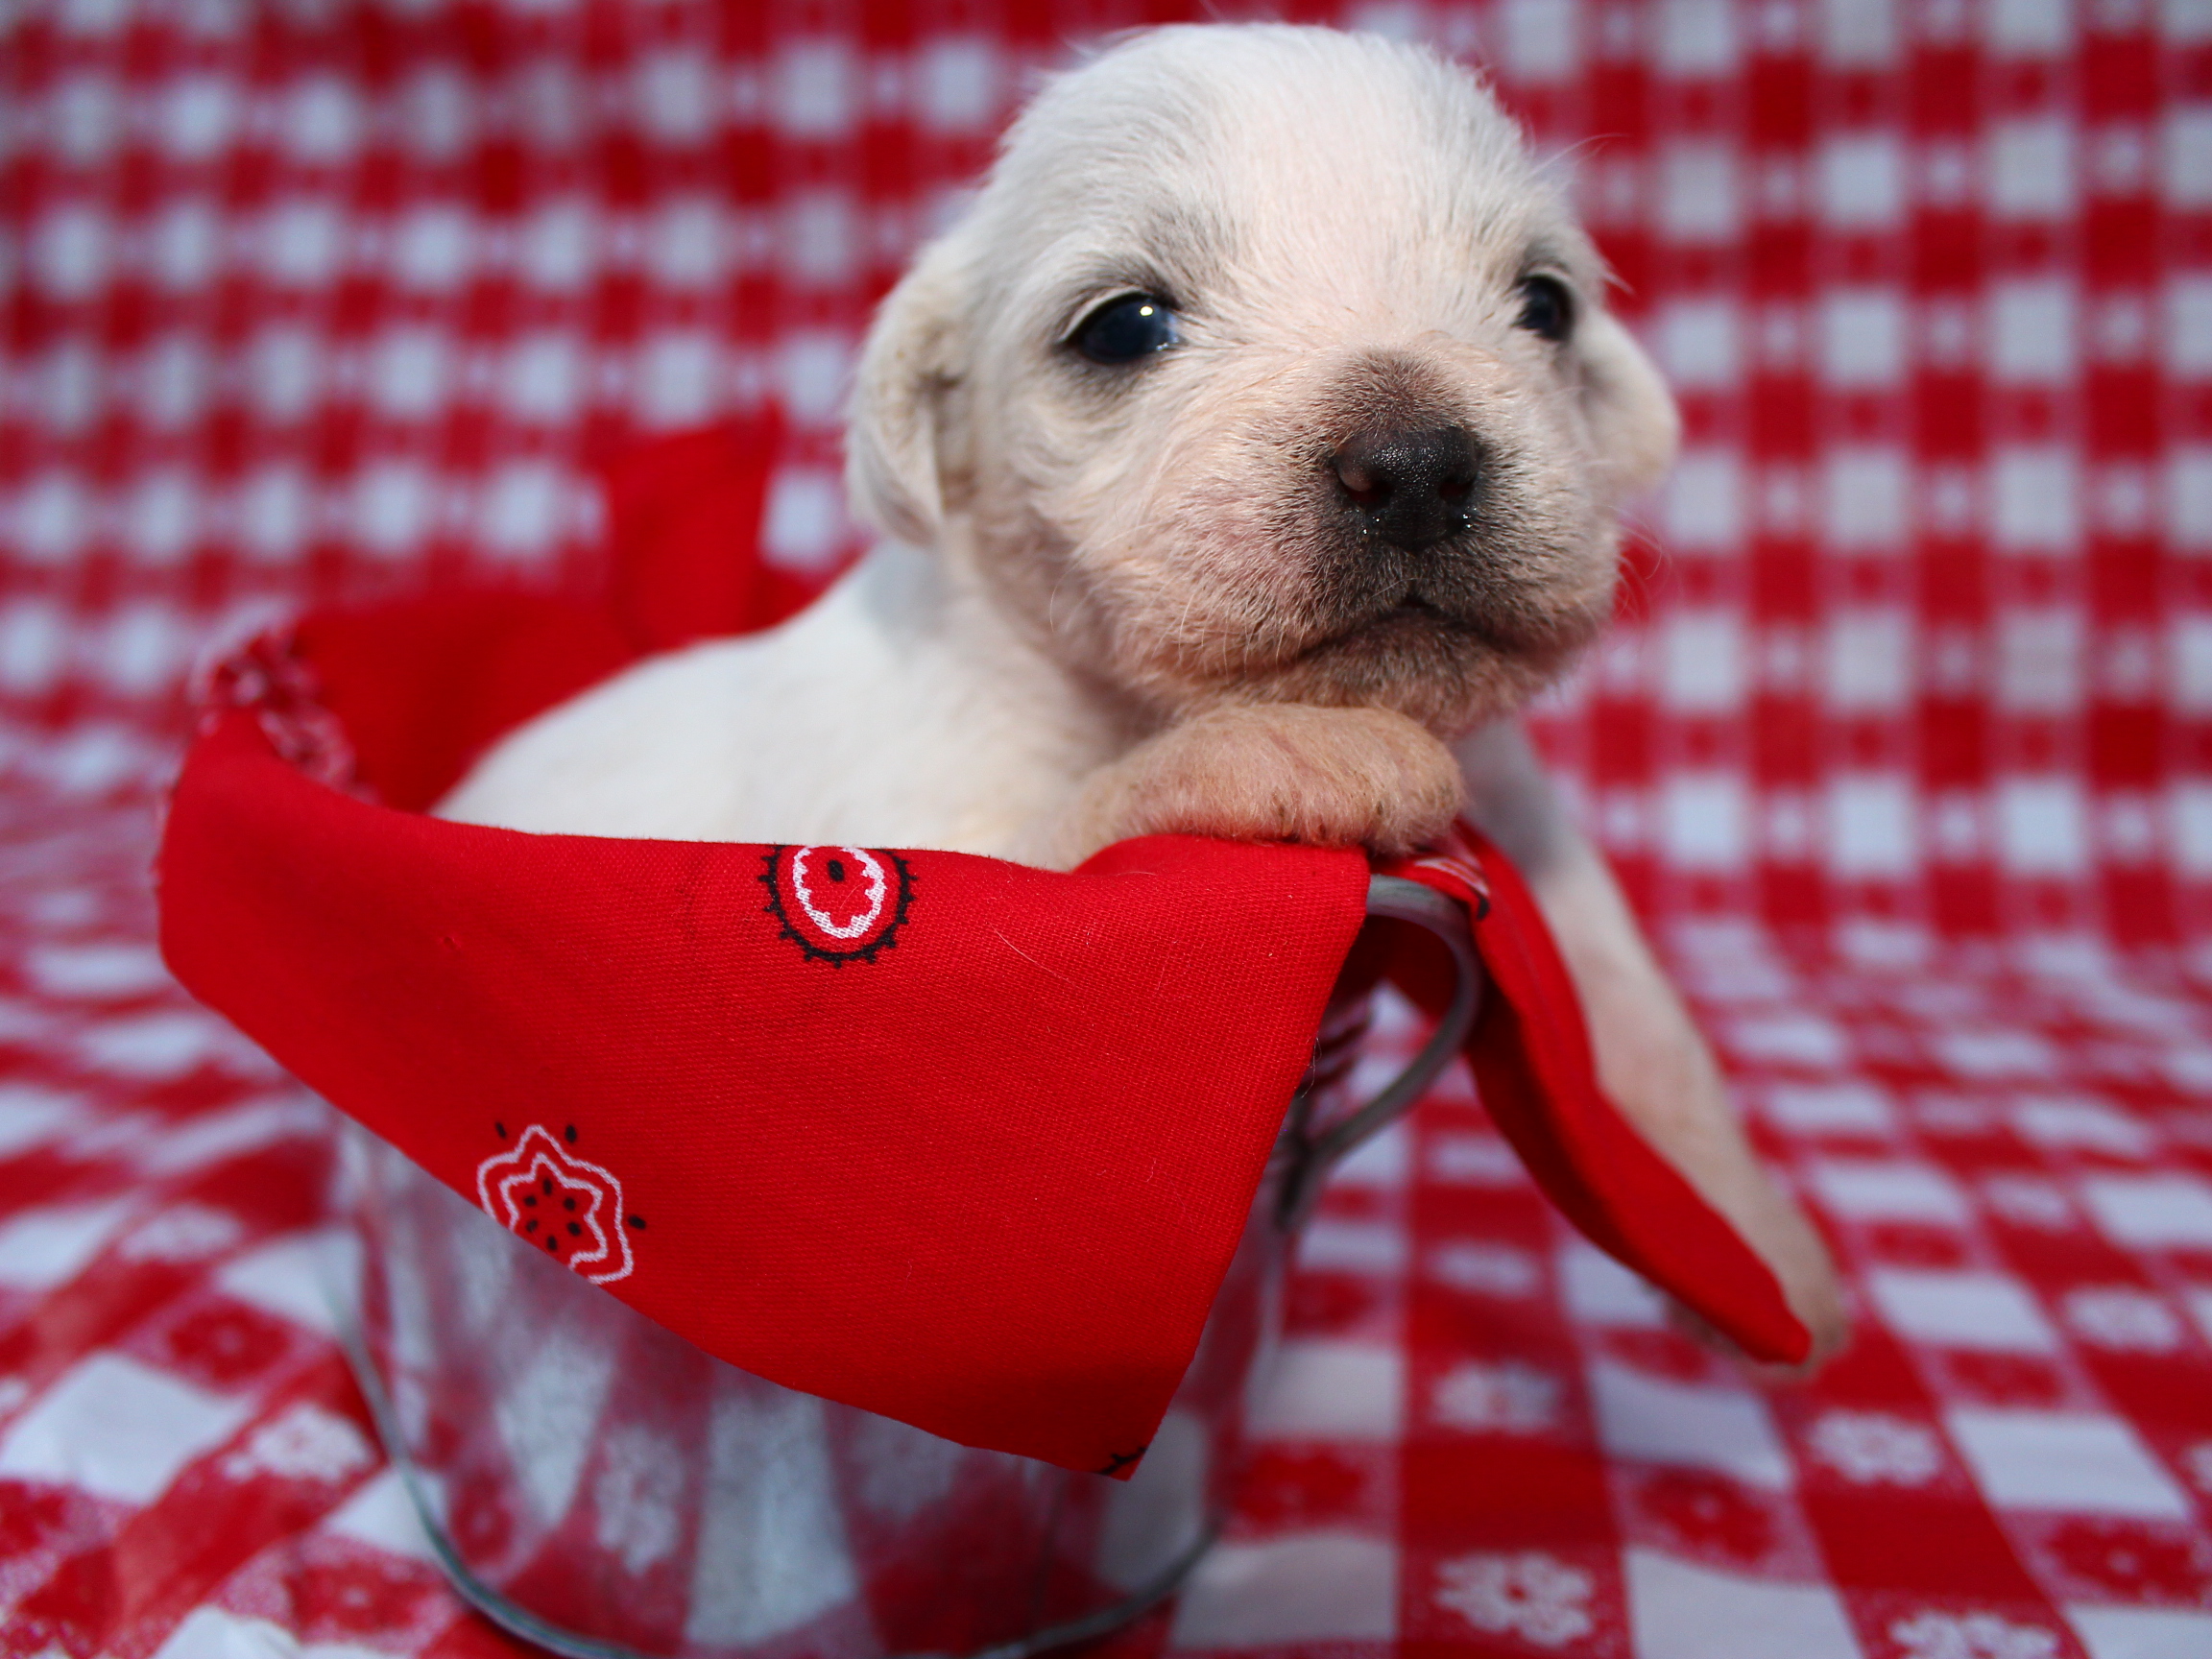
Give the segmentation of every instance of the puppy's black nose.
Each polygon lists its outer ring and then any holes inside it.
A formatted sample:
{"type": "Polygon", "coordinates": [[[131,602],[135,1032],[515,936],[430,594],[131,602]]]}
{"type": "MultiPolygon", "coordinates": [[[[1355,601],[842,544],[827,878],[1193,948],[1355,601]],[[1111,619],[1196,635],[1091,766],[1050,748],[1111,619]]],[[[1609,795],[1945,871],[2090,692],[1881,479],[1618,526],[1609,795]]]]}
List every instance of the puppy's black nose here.
{"type": "Polygon", "coordinates": [[[1330,458],[1330,465],[1346,498],[1368,530],[1402,549],[1419,551],[1465,528],[1479,468],[1476,446],[1465,428],[1450,427],[1417,432],[1377,432],[1358,434],[1330,458]]]}

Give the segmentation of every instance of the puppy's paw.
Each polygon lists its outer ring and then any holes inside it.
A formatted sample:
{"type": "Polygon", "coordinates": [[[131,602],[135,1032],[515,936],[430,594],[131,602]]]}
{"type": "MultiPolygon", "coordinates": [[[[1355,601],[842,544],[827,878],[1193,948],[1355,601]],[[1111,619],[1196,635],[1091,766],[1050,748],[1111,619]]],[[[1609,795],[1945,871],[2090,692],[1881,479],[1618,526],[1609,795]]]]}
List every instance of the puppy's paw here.
{"type": "Polygon", "coordinates": [[[1182,833],[1330,846],[1361,846],[1386,857],[1407,853],[1440,836],[1460,808],[1464,791],[1457,763],[1446,746],[1416,722],[1391,710],[1284,705],[1224,706],[1195,714],[1157,734],[1089,778],[1068,811],[1039,830],[1038,861],[1070,866],[1115,841],[1150,833],[1182,833]]]}

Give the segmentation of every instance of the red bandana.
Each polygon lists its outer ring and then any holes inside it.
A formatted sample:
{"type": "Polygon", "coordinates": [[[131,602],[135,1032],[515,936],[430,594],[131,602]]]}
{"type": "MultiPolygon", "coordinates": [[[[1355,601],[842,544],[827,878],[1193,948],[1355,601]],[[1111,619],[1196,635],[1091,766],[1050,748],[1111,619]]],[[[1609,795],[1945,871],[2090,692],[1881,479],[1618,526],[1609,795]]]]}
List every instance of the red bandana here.
{"type": "MultiPolygon", "coordinates": [[[[262,645],[220,676],[174,797],[160,859],[162,950],[178,977],[324,1095],[527,1240],[704,1349],[749,1371],[965,1442],[1086,1470],[1123,1469],[1148,1441],[1190,1359],[1363,911],[1368,869],[1356,854],[1162,837],[1113,846],[1070,875],[953,854],[883,849],[680,843],[516,833],[421,816],[492,737],[653,648],[776,620],[803,595],[748,558],[761,499],[759,436],[690,438],[657,451],[615,482],[616,591],[607,608],[485,593],[308,617],[284,651],[262,645]]],[[[1492,982],[1468,1047],[1487,1106],[1548,1192],[1594,1241],[1678,1296],[1758,1358],[1796,1359],[1809,1344],[1768,1270],[1600,1095],[1572,983],[1516,872],[1473,835],[1464,846],[1396,869],[1477,907],[1476,939],[1492,982]]],[[[1392,971],[1421,997],[1425,964],[1408,949],[1392,971]]]]}

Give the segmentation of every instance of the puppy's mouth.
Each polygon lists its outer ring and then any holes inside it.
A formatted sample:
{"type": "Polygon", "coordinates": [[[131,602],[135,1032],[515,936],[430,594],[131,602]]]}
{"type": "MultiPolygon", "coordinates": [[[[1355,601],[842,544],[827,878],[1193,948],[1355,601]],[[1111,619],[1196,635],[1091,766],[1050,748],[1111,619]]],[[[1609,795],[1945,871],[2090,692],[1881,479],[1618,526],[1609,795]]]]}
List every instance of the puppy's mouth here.
{"type": "Polygon", "coordinates": [[[1300,679],[1313,675],[1363,684],[1381,677],[1427,681],[1431,691],[1444,693],[1452,685],[1488,677],[1509,662],[1521,670],[1538,670],[1586,639],[1598,617],[1545,605],[1542,597],[1477,556],[1410,574],[1395,572],[1379,593],[1378,572],[1325,600],[1307,641],[1281,660],[1279,670],[1300,679]]]}
{"type": "Polygon", "coordinates": [[[1403,585],[1395,594],[1371,596],[1365,605],[1333,607],[1334,626],[1324,626],[1267,668],[1239,676],[1246,689],[1276,700],[1333,706],[1390,707],[1439,733],[1455,733],[1524,699],[1549,678],[1557,654],[1529,644],[1525,630],[1501,622],[1490,607],[1458,604],[1417,582],[1403,585]]]}
{"type": "Polygon", "coordinates": [[[1446,623],[1455,622],[1444,611],[1416,592],[1409,591],[1388,610],[1380,620],[1386,622],[1399,619],[1431,618],[1446,623]]]}
{"type": "Polygon", "coordinates": [[[1419,582],[1407,583],[1395,599],[1359,608],[1347,621],[1328,631],[1298,654],[1302,659],[1340,652],[1367,637],[1383,638],[1411,634],[1452,638],[1499,650],[1513,648],[1507,630],[1494,628],[1483,614],[1463,606],[1453,605],[1423,591],[1419,582]]]}

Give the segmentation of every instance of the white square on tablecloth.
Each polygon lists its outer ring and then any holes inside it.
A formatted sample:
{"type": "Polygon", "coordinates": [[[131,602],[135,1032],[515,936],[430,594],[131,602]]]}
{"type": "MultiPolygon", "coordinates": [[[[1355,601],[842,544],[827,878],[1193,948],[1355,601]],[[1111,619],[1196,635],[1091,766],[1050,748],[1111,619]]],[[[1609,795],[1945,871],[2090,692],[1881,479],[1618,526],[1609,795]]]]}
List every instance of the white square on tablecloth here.
{"type": "Polygon", "coordinates": [[[2212,1286],[2193,1286],[2184,1292],[2184,1302],[2207,1343],[2212,1343],[2212,1286]]]}
{"type": "Polygon", "coordinates": [[[1897,49],[1899,29],[1896,8],[1886,0],[1824,0],[1816,9],[1818,25],[1816,40],[1820,55],[1831,64],[1862,69],[1885,65],[1892,61],[1897,49]]]}
{"type": "Polygon", "coordinates": [[[1688,243],[1722,242],[1736,234],[1740,220],[1740,196],[1737,155],[1732,146],[1690,137],[1663,145],[1656,152],[1656,221],[1661,231],[1672,240],[1688,243]]]}
{"type": "Polygon", "coordinates": [[[1739,867],[1746,853],[1748,837],[1746,792],[1742,778],[1734,773],[1715,772],[1680,773],[1668,781],[1661,802],[1662,835],[1672,861],[1686,868],[1731,871],[1739,867]]]}
{"type": "Polygon", "coordinates": [[[2008,1276],[1989,1272],[1884,1267],[1868,1272],[1865,1285],[1887,1325],[1900,1335],[1937,1346],[1997,1352],[2051,1353],[2056,1346],[2056,1337],[2027,1287],[2008,1276]]]}
{"type": "Polygon", "coordinates": [[[2165,289],[2165,364],[2167,372],[2178,378],[2198,378],[2212,371],[2212,280],[2194,276],[2171,277],[2165,289]]]}
{"type": "Polygon", "coordinates": [[[1904,453],[1890,446],[1839,445],[1829,452],[1824,470],[1821,505],[1823,533],[1835,549],[1879,554],[1897,552],[1906,532],[1906,507],[1910,497],[1910,469],[1904,453]]]}
{"type": "Polygon", "coordinates": [[[1818,315],[1819,362],[1822,373],[1831,384],[1858,389],[1894,384],[1903,374],[1906,359],[1906,317],[1902,301],[1894,291],[1877,288],[1844,288],[1832,291],[1821,300],[1818,315]]]}
{"type": "Polygon", "coordinates": [[[1931,1164],[1899,1160],[1826,1158],[1815,1161],[1809,1167],[1813,1185],[1825,1206],[1839,1216],[1862,1220],[1919,1221],[1954,1226],[1964,1225],[1970,1213],[1959,1187],[1938,1167],[1931,1164]]]}
{"type": "Polygon", "coordinates": [[[1907,708],[1916,687],[1917,664],[1912,617],[1899,606],[1839,609],[1828,620],[1823,651],[1824,689],[1830,703],[1836,709],[1857,713],[1894,712],[1907,708]]]}
{"type": "Polygon", "coordinates": [[[1960,1027],[1927,1032],[1927,1044],[1947,1070],[1968,1079],[1991,1079],[2005,1077],[2048,1078],[2060,1065],[2057,1053],[2051,1044],[2030,1030],[1991,1027],[1960,1027]]]}
{"type": "Polygon", "coordinates": [[[777,126],[786,134],[803,138],[818,138],[844,133],[857,112],[861,68],[850,43],[833,37],[815,36],[786,43],[769,82],[775,95],[773,109],[777,126]]]}
{"type": "Polygon", "coordinates": [[[1745,632],[1741,614],[1725,609],[1686,608],[1655,628],[1662,664],[1659,688],[1664,702],[1679,710],[1724,713],[1740,706],[1743,691],[1743,639],[1745,632]]]}
{"type": "Polygon", "coordinates": [[[1665,1326],[1664,1305],[1659,1293],[1635,1273],[1578,1238],[1564,1242],[1556,1259],[1556,1275],[1570,1316],[1586,1323],[1606,1328],[1658,1329],[1665,1326]]]}
{"type": "Polygon", "coordinates": [[[998,110],[1009,74],[1003,56],[991,39],[976,35],[941,37],[917,52],[914,74],[916,113],[927,130],[949,133],[979,131],[987,127],[998,110]]]}
{"type": "Polygon", "coordinates": [[[2163,148],[2163,187],[2168,202],[2177,205],[2200,206],[2212,202],[2212,105],[2197,103],[2176,105],[2167,115],[2163,148]]]}
{"type": "Polygon", "coordinates": [[[334,1645],[318,1645],[305,1649],[293,1633],[268,1621],[237,1614],[210,1605],[198,1606],[174,1629],[154,1655],[154,1659],[302,1659],[310,1651],[320,1659],[336,1659],[343,1654],[366,1654],[369,1649],[334,1645]]]}
{"type": "Polygon", "coordinates": [[[142,1175],[152,1177],[177,1176],[283,1140],[316,1138],[327,1132],[331,1109],[302,1091],[291,1090],[249,1096],[237,1104],[198,1114],[182,1121],[164,1121],[157,1134],[135,1134],[123,1142],[123,1149],[142,1175]]]}
{"type": "Polygon", "coordinates": [[[2074,550],[2080,535],[2080,485],[2078,457],[2058,445],[2027,444],[1996,447],[1989,465],[1992,542],[1999,552],[2056,554],[2074,550]]]}
{"type": "Polygon", "coordinates": [[[1984,24],[1991,52],[2002,57],[2054,56],[2065,50],[2071,42],[2071,12],[2062,0],[1994,0],[1984,14],[1984,24]]]}
{"type": "Polygon", "coordinates": [[[1396,1547],[1389,1541],[1346,1531],[1333,1530],[1279,1536],[1256,1543],[1227,1542],[1217,1545],[1202,1560],[1179,1595],[1169,1646],[1174,1648],[1238,1648],[1308,1641],[1389,1640],[1396,1637],[1399,1566],[1396,1547]]]}
{"type": "Polygon", "coordinates": [[[762,535],[763,549],[775,564],[797,570],[820,570],[838,554],[852,532],[845,514],[842,484],[835,474],[823,469],[793,468],[779,473],[771,487],[762,535]]]}
{"type": "Polygon", "coordinates": [[[2126,1247],[2153,1248],[2174,1246],[2200,1247],[2212,1245],[2212,1185],[2187,1172],[2152,1175],[2095,1175],[2081,1180],[2082,1194],[2101,1230],[2115,1243],[2126,1247]]]}
{"type": "Polygon", "coordinates": [[[143,1504],[157,1497],[188,1463],[229,1437],[252,1413],[252,1402],[214,1394],[124,1356],[104,1352],[95,1354],[66,1374],[18,1419],[0,1443],[0,1477],[73,1485],[101,1498],[143,1504]]]}
{"type": "Polygon", "coordinates": [[[2145,1124],[2122,1109],[2092,1099],[2070,1096],[2045,1096],[2019,1100],[2013,1111],[2014,1125],[2026,1139],[2046,1149],[2082,1147],[2128,1159],[2147,1158],[2155,1147],[2155,1139],[2145,1124]]]}
{"type": "Polygon", "coordinates": [[[1724,1042],[1738,1059],[1748,1061],[1823,1070],[1840,1069],[1850,1057],[1850,1047],[1843,1031],[1835,1022],[1807,1011],[1788,1011],[1774,1014],[1740,1017],[1723,1027],[1724,1042]]]}
{"type": "Polygon", "coordinates": [[[1798,1135],[1844,1134],[1891,1135],[1897,1123],[1886,1091],[1869,1081],[1851,1081],[1832,1084],[1776,1083],[1766,1091],[1765,1115],[1777,1128],[1798,1135]]]}
{"type": "Polygon", "coordinates": [[[2096,1413],[1961,1407],[1945,1412],[1947,1426],[1984,1497],[1996,1507],[2188,1520],[2192,1512],[2187,1498],[2152,1457],[2125,1420],[2096,1413]]]}
{"type": "Polygon", "coordinates": [[[1830,779],[1827,794],[1827,863],[1836,875],[1849,878],[1906,878],[1919,866],[1916,785],[1898,773],[1842,772],[1830,779]]]}
{"type": "Polygon", "coordinates": [[[1742,462],[1737,450],[1719,447],[1693,447],[1683,454],[1672,469],[1660,510],[1667,538],[1675,548],[1718,548],[1730,546],[1741,534],[1744,492],[1742,462]]]}
{"type": "MultiPolygon", "coordinates": [[[[815,1397],[781,1391],[761,1395],[725,1379],[710,1408],[703,1500],[684,1636],[689,1645],[733,1648],[785,1636],[855,1597],[859,1583],[844,1526],[831,1495],[836,1491],[823,1422],[823,1403],[815,1397]]],[[[595,1409],[567,1431],[588,1442],[595,1409]]]]}
{"type": "MultiPolygon", "coordinates": [[[[567,1512],[592,1440],[592,1431],[613,1379],[614,1356],[587,1345],[570,1331],[556,1331],[537,1344],[489,1406],[517,1480],[540,1524],[550,1526],[567,1512]]],[[[714,1433],[741,1435],[745,1402],[728,1394],[716,1400],[714,1433]]]]}
{"type": "Polygon", "coordinates": [[[2078,705],[2082,682],[2083,630],[2078,615],[2060,607],[2040,606],[2003,609],[1993,621],[1997,649],[1996,706],[2008,713],[2050,715],[2078,705]]]}
{"type": "Polygon", "coordinates": [[[1508,1143],[1499,1135],[1488,1133],[1439,1133],[1431,1135],[1424,1143],[1426,1178],[1440,1184],[1484,1188],[1514,1188],[1527,1185],[1530,1177],[1508,1143]]]}
{"type": "Polygon", "coordinates": [[[1996,381],[2012,383],[2056,383],[2064,381],[2075,369],[2075,298],[2071,285],[2061,280],[2039,278],[1994,283],[1990,294],[1988,322],[1990,369],[1996,381]]]}
{"type": "Polygon", "coordinates": [[[398,1469],[388,1467],[361,1486],[321,1523],[322,1530],[372,1546],[388,1552],[434,1563],[439,1559],[398,1469]]]}
{"type": "MultiPolygon", "coordinates": [[[[1403,1119],[1385,1127],[1361,1142],[1329,1172],[1329,1184],[1336,1190],[1357,1189],[1393,1192],[1404,1188],[1410,1174],[1412,1148],[1411,1134],[1403,1119]]],[[[1356,1098],[1371,1098],[1365,1069],[1376,1056],[1368,1056],[1354,1072],[1356,1098]]],[[[1394,1061],[1383,1061],[1381,1077],[1374,1080],[1374,1092],[1396,1077],[1399,1068],[1394,1061]]]]}
{"type": "MultiPolygon", "coordinates": [[[[710,132],[720,115],[720,97],[728,88],[713,60],[696,48],[680,46],[640,55],[631,77],[629,108],[643,128],[666,144],[697,142],[710,132]]],[[[819,84],[808,73],[808,64],[791,62],[791,54],[779,66],[778,85],[789,93],[819,84]]],[[[815,113],[843,121],[843,106],[827,110],[817,104],[815,113]]],[[[840,68],[832,48],[832,60],[824,72],[834,77],[840,68]]],[[[837,96],[835,87],[827,96],[837,96]]]]}
{"type": "Polygon", "coordinates": [[[1678,301],[1661,309],[1652,331],[1652,343],[1676,387],[1728,386],[1739,374],[1742,355],[1738,305],[1728,301],[1678,301]]]}
{"type": "Polygon", "coordinates": [[[2178,1608],[2073,1604],[2063,1610],[2092,1659],[2201,1659],[2212,1652],[2212,1613],[2178,1608]]]}
{"type": "MultiPolygon", "coordinates": [[[[75,1094],[33,1083],[0,1083],[0,1158],[14,1158],[53,1139],[82,1118],[86,1108],[75,1094]]],[[[6,644],[0,641],[0,656],[5,654],[6,644]]],[[[0,1275],[5,1273],[5,1262],[0,1261],[0,1275]]]]}
{"type": "Polygon", "coordinates": [[[1822,149],[1816,163],[1816,199],[1822,219],[1837,228],[1862,233],[1882,229],[1896,221],[1904,203],[1904,159],[1894,135],[1879,132],[1830,136],[1822,149]]]}
{"type": "Polygon", "coordinates": [[[1500,58],[1514,79],[1531,83],[1552,83],[1567,80],[1576,72],[1580,61],[1578,15],[1575,9],[1557,4],[1555,0],[1503,0],[1498,10],[1497,42],[1500,58]]]}
{"type": "Polygon", "coordinates": [[[1393,1222],[1339,1219],[1324,1215],[1308,1222],[1296,1242],[1296,1262],[1303,1269],[1383,1276],[1403,1274],[1410,1253],[1405,1228],[1393,1222]]]}
{"type": "Polygon", "coordinates": [[[1626,1552],[1627,1595],[1636,1659],[1860,1659],[1861,1653],[1836,1593],[1825,1586],[1761,1579],[1709,1570],[1651,1551],[1632,1549],[1626,1552]]]}
{"type": "Polygon", "coordinates": [[[1741,33],[1733,8],[1722,0],[1670,0],[1658,10],[1656,36],[1650,43],[1656,66],[1665,74],[1683,79],[1724,75],[1736,69],[1742,54],[1741,33]]]}
{"type": "Polygon", "coordinates": [[[1401,1436],[1405,1411],[1405,1355],[1399,1348],[1365,1342],[1321,1339],[1286,1340],[1273,1366],[1260,1380],[1252,1402],[1249,1431],[1255,1440],[1323,1440],[1391,1443],[1401,1436]]]}
{"type": "Polygon", "coordinates": [[[2164,509],[2169,539],[2177,551],[2201,551],[2212,544],[2212,449],[2184,444],[2176,445],[2169,454],[2165,470],[2164,509]]]}
{"type": "Polygon", "coordinates": [[[2036,116],[1993,122],[1987,130],[1988,206],[1993,218],[2026,220],[2054,219],[2070,212],[2075,203],[2074,127],[2062,117],[2036,116]]]}
{"type": "Polygon", "coordinates": [[[1744,1390],[1673,1382],[1601,1358],[1590,1364],[1588,1376],[1600,1442],[1608,1456],[1711,1470],[1768,1489],[1788,1489],[1793,1471],[1762,1401],[1744,1390]]]}
{"type": "Polygon", "coordinates": [[[24,1211],[0,1226],[0,1286],[20,1290],[44,1291],[67,1282],[85,1266],[117,1231],[133,1205],[126,1198],[107,1202],[45,1207],[24,1211]]]}
{"type": "Polygon", "coordinates": [[[338,1333],[331,1296],[349,1284],[357,1270],[359,1243],[349,1229],[330,1228],[284,1235],[226,1263],[213,1277],[214,1286],[228,1295],[327,1336],[338,1333]]]}

